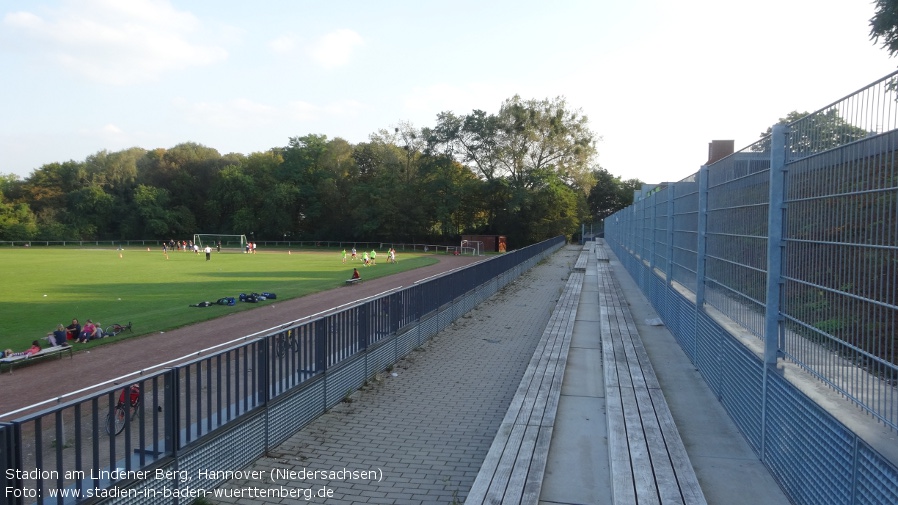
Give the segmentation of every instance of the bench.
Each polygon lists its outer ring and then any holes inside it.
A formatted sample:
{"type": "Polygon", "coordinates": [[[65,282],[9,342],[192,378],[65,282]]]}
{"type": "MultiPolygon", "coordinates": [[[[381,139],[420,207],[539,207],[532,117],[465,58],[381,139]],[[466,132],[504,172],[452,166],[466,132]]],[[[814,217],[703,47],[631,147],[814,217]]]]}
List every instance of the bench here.
{"type": "Polygon", "coordinates": [[[350,278],[352,279],[348,279],[344,282],[348,285],[353,285],[361,282],[361,278],[350,278]]]}
{"type": "Polygon", "coordinates": [[[603,241],[601,242],[595,242],[595,253],[597,261],[601,262],[608,263],[610,259],[609,257],[603,241]]]}
{"type": "Polygon", "coordinates": [[[477,504],[509,503],[534,505],[538,503],[550,445],[571,339],[585,274],[574,272],[570,276],[552,314],[517,390],[465,502],[472,505],[477,504]]]}
{"type": "Polygon", "coordinates": [[[580,272],[585,272],[590,257],[594,246],[594,242],[587,242],[583,247],[574,266],[574,270],[580,272]]]}
{"type": "Polygon", "coordinates": [[[614,504],[659,504],[704,505],[706,502],[678,431],[636,327],[626,301],[608,263],[597,257],[601,335],[606,401],[606,410],[613,499],[614,504]]]}
{"type": "Polygon", "coordinates": [[[2,371],[2,366],[7,365],[10,374],[15,366],[24,363],[29,363],[34,361],[52,356],[56,356],[61,358],[63,353],[68,352],[71,359],[73,348],[70,344],[65,346],[56,346],[43,349],[37,353],[29,356],[21,356],[5,357],[0,360],[0,371],[2,371]]]}

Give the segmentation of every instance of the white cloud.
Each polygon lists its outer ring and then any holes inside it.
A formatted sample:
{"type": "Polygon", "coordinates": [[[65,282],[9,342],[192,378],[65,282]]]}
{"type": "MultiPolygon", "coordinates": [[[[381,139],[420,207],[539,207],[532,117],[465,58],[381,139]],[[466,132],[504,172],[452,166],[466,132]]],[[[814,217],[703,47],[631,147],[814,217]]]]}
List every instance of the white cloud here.
{"type": "Polygon", "coordinates": [[[137,144],[140,136],[124,129],[113,123],[108,123],[102,126],[94,125],[73,129],[73,132],[78,134],[69,138],[77,144],[77,151],[83,153],[83,155],[75,158],[80,159],[84,156],[103,150],[109,150],[113,151],[132,147],[137,144]]]}
{"type": "Polygon", "coordinates": [[[307,48],[307,54],[317,63],[321,66],[328,69],[346,65],[350,60],[355,48],[361,46],[364,42],[361,36],[349,29],[340,29],[324,36],[307,48]]]}
{"type": "Polygon", "coordinates": [[[115,124],[109,123],[100,127],[91,127],[81,128],[77,131],[83,136],[105,141],[114,141],[122,139],[126,137],[125,132],[115,124]]]}
{"type": "Polygon", "coordinates": [[[271,49],[276,53],[281,54],[287,54],[292,52],[296,46],[295,40],[289,36],[282,36],[275,39],[271,40],[268,44],[271,49]]]}
{"type": "Polygon", "coordinates": [[[106,124],[102,129],[103,132],[107,134],[114,135],[119,135],[123,133],[122,130],[115,125],[113,124],[106,124]]]}
{"type": "Polygon", "coordinates": [[[323,107],[323,111],[330,116],[341,117],[352,117],[356,116],[367,108],[361,103],[354,100],[343,100],[337,102],[331,103],[323,107]]]}
{"type": "Polygon", "coordinates": [[[44,25],[40,17],[28,12],[15,12],[13,13],[9,13],[4,16],[4,24],[12,26],[17,26],[23,28],[40,29],[44,25]]]}
{"type": "Polygon", "coordinates": [[[37,14],[30,12],[14,12],[4,16],[3,23],[7,29],[14,31],[18,38],[26,41],[22,48],[59,64],[94,81],[118,85],[157,79],[164,73],[185,68],[212,64],[227,58],[227,51],[220,47],[192,40],[201,38],[202,25],[191,13],[177,10],[167,1],[131,0],[124,2],[113,0],[67,0],[60,9],[37,14]]]}

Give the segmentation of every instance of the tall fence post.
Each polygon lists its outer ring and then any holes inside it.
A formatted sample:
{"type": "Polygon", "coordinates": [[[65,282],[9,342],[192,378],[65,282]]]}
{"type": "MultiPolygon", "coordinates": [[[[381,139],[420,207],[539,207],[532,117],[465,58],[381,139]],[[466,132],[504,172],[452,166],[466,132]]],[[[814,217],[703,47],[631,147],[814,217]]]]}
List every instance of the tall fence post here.
{"type": "Polygon", "coordinates": [[[272,448],[269,446],[270,436],[270,428],[268,404],[272,393],[272,384],[279,380],[273,377],[275,368],[271,363],[270,358],[274,353],[271,352],[276,344],[276,336],[270,335],[259,340],[254,344],[250,344],[250,350],[255,344],[257,351],[255,354],[256,358],[256,364],[254,374],[257,381],[257,387],[258,403],[262,408],[266,421],[264,425],[264,439],[263,443],[266,451],[272,448]]]}
{"type": "Polygon", "coordinates": [[[178,368],[168,368],[163,377],[164,388],[163,399],[165,407],[163,417],[166,444],[165,451],[173,457],[177,457],[180,447],[180,396],[178,393],[180,390],[178,368]]]}
{"type": "MultiPolygon", "coordinates": [[[[674,225],[675,221],[674,216],[675,200],[677,183],[669,183],[667,191],[667,228],[666,239],[667,245],[665,253],[667,257],[666,280],[666,286],[672,287],[673,269],[673,257],[674,225]]],[[[664,296],[666,297],[666,292],[664,296]]]]}
{"type": "MultiPolygon", "coordinates": [[[[357,308],[358,319],[357,320],[359,336],[358,334],[359,342],[360,349],[367,349],[369,345],[369,331],[370,333],[368,310],[370,303],[365,303],[357,308]]],[[[324,359],[322,355],[320,368],[323,369],[324,365],[324,359]]]]}
{"type": "Polygon", "coordinates": [[[703,309],[705,297],[706,259],[706,253],[708,201],[708,190],[709,186],[708,175],[708,165],[702,165],[698,173],[698,209],[697,220],[696,269],[696,307],[697,313],[703,309]]]}
{"type": "Polygon", "coordinates": [[[768,372],[776,366],[779,347],[779,336],[781,329],[780,304],[782,292],[782,271],[785,169],[787,126],[779,124],[773,127],[771,138],[771,157],[769,173],[769,184],[767,246],[767,276],[765,308],[764,355],[760,412],[760,458],[766,465],[767,399],[768,372]]]}
{"type": "Polygon", "coordinates": [[[782,271],[784,211],[785,162],[787,129],[786,125],[774,125],[771,137],[771,158],[769,174],[769,195],[768,214],[767,275],[765,311],[764,354],[764,364],[773,366],[778,358],[780,326],[780,303],[782,287],[782,271]]]}
{"type": "MultiPolygon", "coordinates": [[[[696,252],[695,319],[696,334],[694,340],[693,356],[696,363],[699,359],[699,345],[700,341],[699,334],[700,323],[699,316],[704,313],[705,293],[706,265],[708,210],[709,170],[707,165],[701,165],[698,174],[698,196],[696,233],[696,252]]],[[[717,384],[713,384],[713,390],[717,391],[717,384]]],[[[706,372],[706,378],[712,375],[706,372]]]]}
{"type": "Polygon", "coordinates": [[[653,196],[652,197],[650,202],[649,199],[645,199],[646,205],[650,205],[650,219],[648,225],[647,235],[649,238],[649,272],[653,273],[656,266],[656,245],[657,243],[655,235],[657,216],[657,198],[653,196]]]}
{"type": "MultiPolygon", "coordinates": [[[[14,427],[12,424],[4,423],[0,423],[0,461],[5,469],[21,468],[21,466],[17,466],[16,463],[21,458],[15,455],[14,451],[21,453],[18,444],[13,443],[14,427]]],[[[6,470],[0,473],[0,487],[5,490],[9,487],[13,487],[16,489],[21,489],[21,482],[12,477],[8,477],[6,470]]],[[[6,495],[4,490],[4,495],[10,504],[14,503],[13,499],[6,495]]]]}
{"type": "MultiPolygon", "coordinates": [[[[21,443],[23,439],[22,432],[22,425],[16,421],[12,426],[10,431],[8,441],[11,446],[15,446],[11,451],[10,455],[12,463],[6,468],[24,469],[24,455],[21,447],[21,443]]],[[[18,473],[6,483],[15,489],[24,490],[24,481],[18,473]]],[[[14,497],[9,503],[19,505],[24,504],[24,496],[14,497]]]]}

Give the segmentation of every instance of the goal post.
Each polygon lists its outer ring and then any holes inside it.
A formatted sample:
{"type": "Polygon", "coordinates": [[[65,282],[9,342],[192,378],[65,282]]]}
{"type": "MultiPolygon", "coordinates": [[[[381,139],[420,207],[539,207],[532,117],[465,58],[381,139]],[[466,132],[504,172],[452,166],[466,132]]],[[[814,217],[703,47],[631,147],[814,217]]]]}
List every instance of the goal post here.
{"type": "Polygon", "coordinates": [[[460,253],[463,255],[482,256],[484,251],[484,244],[482,241],[462,240],[460,246],[460,253]]]}
{"type": "Polygon", "coordinates": [[[247,242],[245,235],[221,234],[194,234],[194,243],[202,249],[207,245],[216,250],[220,242],[221,247],[221,251],[244,252],[247,242]]]}

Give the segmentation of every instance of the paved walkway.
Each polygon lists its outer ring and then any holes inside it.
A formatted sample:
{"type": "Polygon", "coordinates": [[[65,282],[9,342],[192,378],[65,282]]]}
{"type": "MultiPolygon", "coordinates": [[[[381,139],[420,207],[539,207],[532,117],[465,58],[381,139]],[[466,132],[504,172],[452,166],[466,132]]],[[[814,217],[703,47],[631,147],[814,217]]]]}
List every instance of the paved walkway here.
{"type": "MultiPolygon", "coordinates": [[[[212,503],[297,503],[304,500],[301,488],[310,488],[311,502],[331,504],[447,504],[463,502],[475,479],[581,250],[570,245],[535,267],[407,357],[394,368],[315,421],[245,471],[262,471],[265,477],[229,481],[220,489],[239,495],[232,498],[215,497],[212,503]],[[300,499],[260,495],[281,489],[293,489],[300,499]],[[277,471],[293,471],[292,475],[276,475],[277,471]],[[360,472],[374,470],[374,479],[360,472]],[[309,478],[309,471],[321,472],[309,478]]],[[[709,504],[753,503],[784,504],[788,502],[766,470],[753,454],[666,329],[642,323],[656,316],[612,256],[614,273],[638,326],[706,498],[709,504]]],[[[601,348],[597,318],[597,283],[587,270],[573,334],[539,503],[550,504],[612,504],[601,348]]]]}

